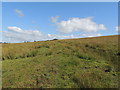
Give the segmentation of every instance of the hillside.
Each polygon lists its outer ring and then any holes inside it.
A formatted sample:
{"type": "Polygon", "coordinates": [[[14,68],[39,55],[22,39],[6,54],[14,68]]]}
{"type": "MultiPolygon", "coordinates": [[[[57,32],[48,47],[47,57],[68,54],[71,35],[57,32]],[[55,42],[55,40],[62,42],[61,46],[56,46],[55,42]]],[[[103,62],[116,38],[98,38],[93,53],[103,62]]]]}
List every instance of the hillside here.
{"type": "Polygon", "coordinates": [[[3,87],[4,88],[76,88],[117,88],[118,86],[118,57],[120,56],[120,52],[118,52],[118,37],[119,36],[116,35],[112,36],[106,36],[89,38],[71,39],[61,40],[41,41],[37,42],[19,43],[2,44],[3,48],[2,59],[2,69],[3,67],[2,75],[3,83],[2,81],[3,87]]]}

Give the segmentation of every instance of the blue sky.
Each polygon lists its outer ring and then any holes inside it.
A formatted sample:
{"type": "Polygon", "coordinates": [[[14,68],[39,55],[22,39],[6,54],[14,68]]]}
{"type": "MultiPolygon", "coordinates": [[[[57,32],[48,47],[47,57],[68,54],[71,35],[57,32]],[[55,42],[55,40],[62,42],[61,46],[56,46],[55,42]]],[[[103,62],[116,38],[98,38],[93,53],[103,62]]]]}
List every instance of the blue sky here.
{"type": "Polygon", "coordinates": [[[76,2],[75,3],[71,2],[55,2],[57,3],[52,2],[48,3],[49,2],[42,3],[44,2],[31,2],[33,3],[27,2],[14,2],[8,3],[10,2],[4,2],[2,5],[2,15],[3,23],[2,21],[3,26],[2,31],[3,29],[3,41],[12,42],[32,41],[35,40],[44,40],[56,38],[60,39],[71,38],[75,38],[88,37],[97,36],[116,35],[117,33],[116,28],[114,28],[118,26],[118,3],[116,2],[78,2],[80,3],[76,2]]]}

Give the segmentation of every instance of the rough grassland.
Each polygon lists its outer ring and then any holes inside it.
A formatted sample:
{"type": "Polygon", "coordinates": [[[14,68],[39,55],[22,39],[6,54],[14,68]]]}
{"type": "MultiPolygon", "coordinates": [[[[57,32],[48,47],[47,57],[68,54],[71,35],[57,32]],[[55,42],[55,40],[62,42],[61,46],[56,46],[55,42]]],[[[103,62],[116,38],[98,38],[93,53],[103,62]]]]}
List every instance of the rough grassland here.
{"type": "Polygon", "coordinates": [[[112,36],[107,36],[101,37],[87,38],[75,39],[61,40],[43,41],[35,42],[23,43],[19,43],[3,44],[2,63],[2,69],[3,67],[2,75],[3,83],[2,81],[3,87],[4,88],[76,88],[117,88],[118,86],[118,57],[120,56],[120,52],[118,50],[118,37],[119,36],[116,35],[112,36]]]}

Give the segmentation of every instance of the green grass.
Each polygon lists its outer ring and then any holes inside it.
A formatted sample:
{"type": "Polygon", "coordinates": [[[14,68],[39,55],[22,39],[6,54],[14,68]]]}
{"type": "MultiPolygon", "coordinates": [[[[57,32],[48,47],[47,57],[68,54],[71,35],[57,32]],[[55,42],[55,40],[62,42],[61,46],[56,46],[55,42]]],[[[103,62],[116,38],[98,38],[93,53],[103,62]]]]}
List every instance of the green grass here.
{"type": "Polygon", "coordinates": [[[63,40],[43,41],[37,42],[21,43],[3,44],[2,64],[3,72],[2,70],[3,76],[2,74],[3,83],[2,81],[3,88],[117,88],[118,86],[118,59],[119,55],[118,46],[118,37],[117,35],[115,36],[97,37],[91,38],[73,39],[63,40]]]}

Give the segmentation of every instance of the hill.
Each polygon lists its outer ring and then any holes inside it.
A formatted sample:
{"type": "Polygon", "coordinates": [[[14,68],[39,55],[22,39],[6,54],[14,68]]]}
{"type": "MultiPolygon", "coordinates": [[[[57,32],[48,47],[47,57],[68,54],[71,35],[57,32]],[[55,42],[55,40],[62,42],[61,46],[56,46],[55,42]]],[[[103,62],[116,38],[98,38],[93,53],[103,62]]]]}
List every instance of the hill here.
{"type": "Polygon", "coordinates": [[[117,88],[118,86],[118,57],[120,56],[120,52],[118,50],[118,35],[113,35],[115,36],[106,36],[89,38],[71,39],[62,40],[42,41],[35,42],[21,43],[16,43],[2,44],[3,51],[2,56],[2,66],[3,70],[2,73],[3,84],[3,88],[117,88]]]}

